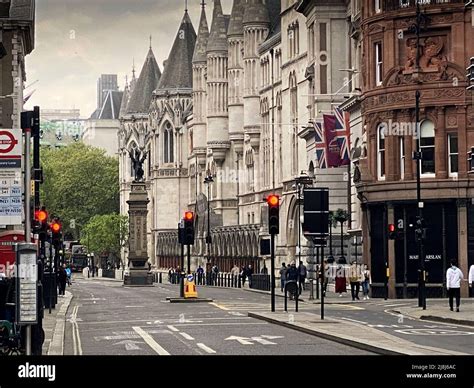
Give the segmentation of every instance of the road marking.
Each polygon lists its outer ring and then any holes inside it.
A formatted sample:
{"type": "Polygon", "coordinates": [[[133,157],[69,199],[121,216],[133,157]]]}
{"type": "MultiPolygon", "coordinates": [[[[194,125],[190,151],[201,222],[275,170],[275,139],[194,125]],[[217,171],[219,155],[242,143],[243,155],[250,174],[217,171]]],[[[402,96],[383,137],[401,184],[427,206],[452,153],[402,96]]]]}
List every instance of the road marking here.
{"type": "Polygon", "coordinates": [[[180,330],[175,327],[171,325],[166,326],[169,327],[167,328],[174,332],[180,332],[178,331],[180,330]]]}
{"type": "Polygon", "coordinates": [[[225,341],[236,341],[243,345],[255,345],[255,343],[253,342],[259,343],[262,345],[277,345],[277,343],[268,340],[271,339],[285,338],[281,336],[276,336],[260,335],[262,336],[257,336],[248,338],[246,337],[232,336],[225,339],[225,341]]]}
{"type": "MultiPolygon", "coordinates": [[[[269,323],[267,322],[250,322],[246,323],[242,322],[231,322],[227,323],[203,323],[198,325],[201,326],[219,326],[238,325],[240,326],[245,325],[269,325],[269,323]]],[[[191,326],[195,324],[190,323],[186,323],[184,324],[178,324],[175,326],[191,326]]]]}
{"type": "Polygon", "coordinates": [[[216,354],[216,351],[214,350],[202,343],[197,343],[197,346],[206,352],[210,354],[216,354]]]}
{"type": "Polygon", "coordinates": [[[350,321],[361,324],[367,325],[369,323],[367,322],[362,321],[349,318],[344,317],[340,318],[342,319],[350,321]]]}
{"type": "Polygon", "coordinates": [[[178,333],[186,339],[189,340],[194,340],[194,338],[188,334],[183,332],[178,333]]]}
{"type": "Polygon", "coordinates": [[[395,330],[395,332],[408,335],[423,335],[428,336],[426,335],[448,336],[461,336],[474,335],[474,332],[461,331],[451,330],[447,330],[425,329],[404,329],[402,330],[395,330]]]}
{"type": "Polygon", "coordinates": [[[168,352],[160,345],[147,333],[140,327],[132,327],[133,330],[159,355],[170,355],[170,353],[168,352]]]}
{"type": "Polygon", "coordinates": [[[236,316],[245,316],[245,315],[239,312],[234,311],[230,311],[229,314],[236,316]]]}
{"type": "Polygon", "coordinates": [[[226,337],[225,341],[238,341],[240,344],[245,345],[253,345],[253,343],[249,341],[248,342],[249,338],[245,337],[231,336],[227,338],[226,337]]]}
{"type": "Polygon", "coordinates": [[[126,340],[125,340],[114,344],[112,345],[125,345],[125,349],[128,351],[137,350],[141,350],[141,348],[137,345],[144,343],[140,341],[126,340]]]}
{"type": "Polygon", "coordinates": [[[220,309],[225,311],[229,311],[230,309],[216,303],[213,302],[209,303],[209,304],[214,306],[220,309]]]}
{"type": "Polygon", "coordinates": [[[77,322],[78,320],[77,315],[79,306],[77,305],[73,307],[73,312],[70,319],[72,325],[73,347],[74,355],[83,355],[82,346],[79,330],[77,322]]]}
{"type": "Polygon", "coordinates": [[[381,305],[384,307],[398,307],[411,305],[413,303],[398,303],[396,304],[391,304],[381,305]]]}
{"type": "Polygon", "coordinates": [[[134,305],[136,306],[125,306],[125,308],[145,308],[145,306],[138,306],[134,305]]]}

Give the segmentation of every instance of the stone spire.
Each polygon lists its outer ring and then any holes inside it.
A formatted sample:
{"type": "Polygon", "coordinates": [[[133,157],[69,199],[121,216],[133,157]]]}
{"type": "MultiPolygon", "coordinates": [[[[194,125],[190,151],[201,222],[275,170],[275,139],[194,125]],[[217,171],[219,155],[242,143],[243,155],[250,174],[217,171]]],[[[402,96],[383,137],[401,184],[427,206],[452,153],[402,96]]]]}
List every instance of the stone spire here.
{"type": "Polygon", "coordinates": [[[227,20],[223,13],[221,4],[221,0],[214,0],[213,16],[209,40],[207,48],[207,52],[227,52],[228,47],[227,36],[227,27],[228,25],[227,20]]]}
{"type": "Polygon", "coordinates": [[[147,55],[146,59],[139,77],[131,93],[130,100],[127,107],[127,114],[140,113],[144,114],[148,113],[153,92],[156,88],[160,80],[161,74],[159,67],[154,55],[152,48],[150,48],[147,55]]]}
{"type": "Polygon", "coordinates": [[[165,68],[159,84],[156,91],[157,93],[175,90],[192,89],[192,62],[194,51],[196,44],[196,34],[187,10],[184,15],[182,20],[168,59],[167,59],[165,68]]]}
{"type": "Polygon", "coordinates": [[[244,4],[244,0],[234,0],[228,30],[228,37],[235,36],[243,36],[244,31],[243,28],[244,4]]]}
{"type": "Polygon", "coordinates": [[[193,63],[205,63],[207,60],[207,55],[206,55],[209,37],[209,31],[206,13],[205,8],[205,4],[203,1],[202,6],[202,10],[201,15],[198,32],[198,35],[194,52],[193,59],[193,63]]]}
{"type": "Polygon", "coordinates": [[[264,5],[262,0],[248,0],[245,5],[245,9],[243,19],[243,24],[270,24],[270,19],[269,12],[268,8],[264,5]]]}

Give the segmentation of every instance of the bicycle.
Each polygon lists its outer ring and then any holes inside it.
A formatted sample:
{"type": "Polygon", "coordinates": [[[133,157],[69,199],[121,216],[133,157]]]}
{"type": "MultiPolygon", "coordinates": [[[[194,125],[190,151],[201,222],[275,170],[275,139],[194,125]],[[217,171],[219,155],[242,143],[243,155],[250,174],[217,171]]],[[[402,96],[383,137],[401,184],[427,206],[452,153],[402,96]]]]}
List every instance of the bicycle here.
{"type": "Polygon", "coordinates": [[[17,325],[9,321],[0,320],[0,355],[10,356],[13,355],[22,355],[25,353],[22,348],[20,331],[18,330],[17,325]]]}

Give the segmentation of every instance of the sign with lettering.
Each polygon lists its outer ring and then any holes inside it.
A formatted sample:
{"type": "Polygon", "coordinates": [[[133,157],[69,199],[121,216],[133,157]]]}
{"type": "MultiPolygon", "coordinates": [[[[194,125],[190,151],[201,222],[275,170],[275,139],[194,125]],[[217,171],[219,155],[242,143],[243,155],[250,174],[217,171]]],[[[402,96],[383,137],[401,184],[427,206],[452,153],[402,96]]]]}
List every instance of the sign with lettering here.
{"type": "Polygon", "coordinates": [[[22,134],[21,129],[0,129],[0,225],[5,225],[10,226],[17,225],[21,225],[23,220],[22,191],[21,167],[22,161],[22,134]]]}
{"type": "Polygon", "coordinates": [[[25,243],[23,244],[19,244],[17,248],[17,304],[17,323],[21,325],[27,325],[36,324],[38,319],[37,312],[37,278],[38,274],[36,245],[25,243]]]}

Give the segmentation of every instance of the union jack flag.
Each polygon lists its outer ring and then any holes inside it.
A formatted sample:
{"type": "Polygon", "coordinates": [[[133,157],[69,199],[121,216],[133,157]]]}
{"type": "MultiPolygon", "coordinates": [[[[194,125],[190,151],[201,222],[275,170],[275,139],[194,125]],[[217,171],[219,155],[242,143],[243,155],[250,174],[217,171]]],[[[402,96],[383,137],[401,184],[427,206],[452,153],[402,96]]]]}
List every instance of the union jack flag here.
{"type": "Polygon", "coordinates": [[[350,131],[349,114],[336,107],[334,110],[334,115],[336,119],[335,127],[337,139],[341,152],[341,166],[350,164],[350,131]]]}
{"type": "Polygon", "coordinates": [[[326,144],[323,129],[323,122],[314,122],[315,133],[316,155],[316,159],[318,163],[318,168],[325,169],[327,168],[326,149],[326,144]]]}
{"type": "Polygon", "coordinates": [[[338,167],[348,165],[350,162],[350,133],[349,114],[343,111],[339,108],[335,108],[332,115],[325,115],[325,117],[334,117],[334,120],[326,120],[329,122],[334,123],[334,128],[325,128],[324,121],[318,121],[314,123],[315,135],[316,161],[317,159],[319,165],[318,168],[325,169],[329,167],[338,167]],[[331,131],[331,137],[336,144],[331,144],[340,150],[340,155],[337,163],[331,162],[331,165],[328,165],[328,145],[326,141],[325,131],[331,131]]]}

